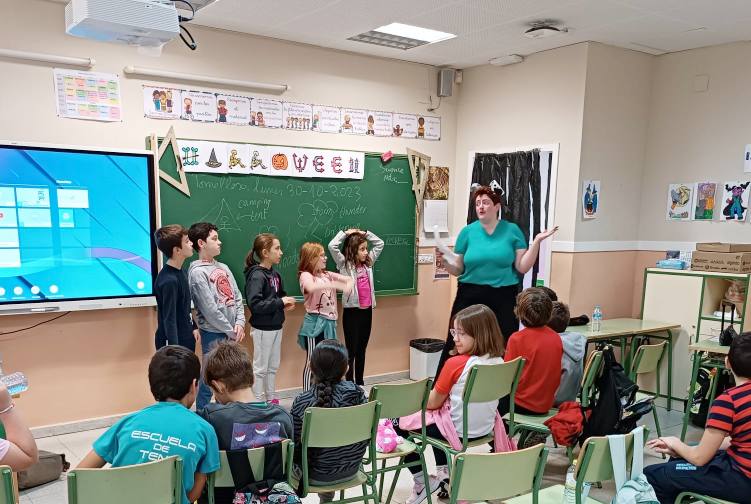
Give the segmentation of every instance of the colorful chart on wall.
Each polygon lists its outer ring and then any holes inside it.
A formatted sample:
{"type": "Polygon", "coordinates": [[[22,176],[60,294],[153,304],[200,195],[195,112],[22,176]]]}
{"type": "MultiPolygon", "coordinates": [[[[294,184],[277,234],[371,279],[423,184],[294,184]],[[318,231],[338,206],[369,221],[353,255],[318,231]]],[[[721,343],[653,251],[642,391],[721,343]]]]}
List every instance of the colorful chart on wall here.
{"type": "Polygon", "coordinates": [[[695,187],[694,194],[694,201],[693,206],[694,210],[694,214],[693,218],[696,220],[713,220],[715,215],[715,209],[717,185],[715,182],[698,182],[695,187]]]}
{"type": "Polygon", "coordinates": [[[721,203],[722,207],[722,219],[726,221],[732,221],[743,222],[746,218],[749,202],[749,188],[751,181],[747,180],[743,181],[726,181],[723,190],[723,199],[721,203]]]}

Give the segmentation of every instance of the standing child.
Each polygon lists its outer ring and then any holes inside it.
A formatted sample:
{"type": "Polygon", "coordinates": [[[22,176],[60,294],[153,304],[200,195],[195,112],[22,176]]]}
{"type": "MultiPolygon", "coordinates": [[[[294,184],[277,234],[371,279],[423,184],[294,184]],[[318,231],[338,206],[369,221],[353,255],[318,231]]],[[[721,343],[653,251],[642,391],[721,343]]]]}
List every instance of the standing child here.
{"type": "Polygon", "coordinates": [[[301,248],[298,269],[300,288],[303,294],[306,313],[298,337],[298,343],[308,353],[303,371],[303,390],[307,391],[310,387],[311,377],[310,362],[314,347],[325,339],[336,339],[336,321],[338,316],[336,290],[340,290],[347,295],[353,289],[353,280],[349,277],[326,270],[326,256],[324,248],[320,243],[306,242],[301,248]]]}
{"type": "MultiPolygon", "coordinates": [[[[343,345],[336,340],[327,340],[315,347],[311,352],[310,365],[312,370],[314,385],[296,397],[290,411],[293,421],[296,465],[301,463],[302,429],[305,410],[310,407],[339,408],[359,405],[367,402],[364,392],[360,387],[349,381],[344,381],[348,360],[347,352],[343,345]]],[[[314,485],[330,485],[336,482],[350,480],[360,468],[368,443],[364,441],[343,447],[327,448],[310,448],[308,454],[309,481],[314,485]]],[[[328,502],[332,500],[334,493],[319,493],[321,502],[328,502]]],[[[296,471],[302,472],[296,466],[296,471]]]]}
{"type": "Polygon", "coordinates": [[[161,227],[153,234],[157,248],[169,258],[157,276],[154,287],[157,304],[157,328],[155,336],[155,345],[157,350],[168,344],[173,345],[181,345],[195,352],[196,342],[199,336],[197,326],[191,317],[191,300],[187,275],[182,269],[185,260],[193,255],[193,245],[188,236],[188,231],[181,225],[175,224],[161,227]]]}
{"type": "Polygon", "coordinates": [[[374,293],[373,266],[383,250],[384,242],[372,232],[355,229],[349,229],[338,233],[327,246],[341,274],[349,276],[353,282],[354,289],[342,299],[343,307],[343,325],[345,341],[349,357],[349,368],[347,372],[347,379],[359,385],[364,385],[365,354],[371,332],[372,322],[372,309],[377,305],[374,293]],[[372,249],[368,252],[368,243],[372,243],[372,249]]]}
{"type": "MultiPolygon", "coordinates": [[[[195,307],[204,359],[215,342],[229,338],[239,342],[243,340],[245,335],[245,317],[241,294],[231,272],[227,266],[215,260],[221,251],[221,241],[219,240],[217,228],[214,224],[202,222],[193,224],[188,231],[188,235],[199,255],[199,259],[190,264],[188,275],[191,294],[195,307]]],[[[205,382],[201,379],[195,410],[200,411],[211,400],[212,392],[205,382]]]]}
{"type": "Polygon", "coordinates": [[[279,264],[283,254],[279,240],[274,234],[263,233],[256,236],[251,250],[245,259],[245,298],[251,313],[250,322],[253,340],[253,365],[255,376],[254,392],[258,401],[269,401],[278,405],[278,400],[275,396],[275,377],[280,364],[282,328],[285,318],[284,310],[294,308],[295,299],[286,295],[280,274],[272,267],[279,264]]]}

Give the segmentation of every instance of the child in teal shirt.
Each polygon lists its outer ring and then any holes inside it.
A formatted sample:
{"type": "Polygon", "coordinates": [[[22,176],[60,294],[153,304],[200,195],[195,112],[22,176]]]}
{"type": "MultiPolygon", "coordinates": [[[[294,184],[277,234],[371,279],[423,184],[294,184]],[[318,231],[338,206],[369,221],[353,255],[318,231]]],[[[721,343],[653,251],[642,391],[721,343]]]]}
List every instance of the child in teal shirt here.
{"type": "Polygon", "coordinates": [[[150,361],[148,373],[151,392],[157,403],[121,419],[93,443],[93,449],[77,467],[82,468],[100,468],[109,462],[114,468],[159,460],[176,455],[181,457],[183,462],[183,504],[188,504],[198,499],[206,482],[207,475],[220,469],[217,437],[212,426],[189,409],[195,401],[200,370],[200,362],[194,352],[179,346],[166,346],[157,351],[150,361]]]}

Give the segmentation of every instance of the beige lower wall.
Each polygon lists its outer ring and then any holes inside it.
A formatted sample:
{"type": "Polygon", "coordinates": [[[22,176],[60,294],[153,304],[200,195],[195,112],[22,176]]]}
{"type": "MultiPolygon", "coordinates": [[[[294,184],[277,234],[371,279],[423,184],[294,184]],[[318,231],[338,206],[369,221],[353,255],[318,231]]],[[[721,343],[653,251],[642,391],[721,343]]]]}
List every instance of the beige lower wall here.
{"type": "MultiPolygon", "coordinates": [[[[23,371],[29,377],[30,389],[18,399],[19,410],[32,427],[63,423],[119,414],[139,409],[153,401],[148,388],[147,367],[153,351],[156,319],[154,310],[149,308],[100,311],[72,312],[60,319],[23,332],[0,338],[0,351],[6,372],[23,371]]],[[[366,376],[405,371],[409,366],[408,340],[418,337],[445,338],[451,300],[452,281],[432,281],[433,265],[419,265],[419,295],[378,298],[378,305],[374,313],[373,331],[368,349],[366,376]]],[[[300,387],[305,354],[296,344],[296,335],[303,318],[302,306],[298,306],[285,325],[282,349],[282,361],[277,382],[277,389],[300,387]]],[[[18,330],[53,318],[48,315],[24,315],[0,317],[3,332],[18,330]]],[[[250,337],[244,343],[251,349],[250,337]]]]}

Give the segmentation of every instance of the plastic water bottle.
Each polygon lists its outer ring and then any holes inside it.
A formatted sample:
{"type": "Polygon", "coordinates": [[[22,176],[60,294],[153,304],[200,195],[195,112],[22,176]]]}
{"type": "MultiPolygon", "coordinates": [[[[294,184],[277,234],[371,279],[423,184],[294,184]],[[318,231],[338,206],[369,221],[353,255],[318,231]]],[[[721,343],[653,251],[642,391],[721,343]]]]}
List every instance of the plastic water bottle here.
{"type": "MultiPolygon", "coordinates": [[[[577,460],[574,460],[567,470],[566,475],[562,504],[576,504],[576,475],[575,477],[577,460]]],[[[582,488],[582,496],[581,500],[582,502],[586,501],[591,485],[590,483],[585,483],[582,488]]]]}
{"type": "Polygon", "coordinates": [[[5,385],[11,395],[16,395],[28,390],[28,379],[23,373],[19,372],[0,376],[0,382],[5,385]]]}
{"type": "Polygon", "coordinates": [[[591,326],[592,332],[600,332],[601,328],[602,318],[603,318],[602,311],[600,305],[596,305],[594,308],[591,326]]]}

